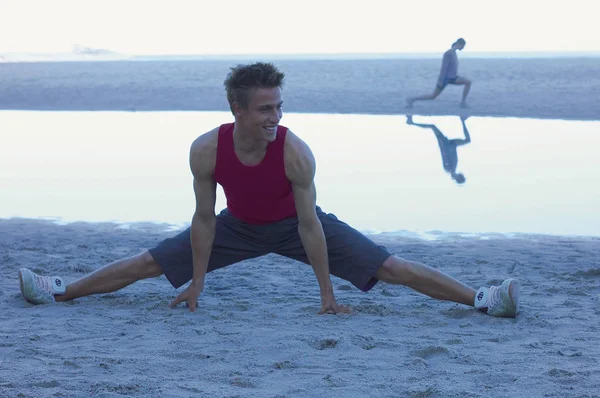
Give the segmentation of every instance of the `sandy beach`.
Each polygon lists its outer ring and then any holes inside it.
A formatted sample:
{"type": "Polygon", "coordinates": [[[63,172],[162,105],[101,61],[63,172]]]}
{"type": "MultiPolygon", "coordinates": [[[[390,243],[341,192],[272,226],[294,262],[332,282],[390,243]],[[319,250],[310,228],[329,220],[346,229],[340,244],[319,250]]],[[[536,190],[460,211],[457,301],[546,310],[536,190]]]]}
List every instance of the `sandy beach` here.
{"type": "MultiPolygon", "coordinates": [[[[362,231],[388,231],[369,236],[396,255],[429,264],[474,287],[501,283],[507,277],[518,278],[522,283],[521,312],[516,319],[497,319],[458,304],[436,301],[404,287],[379,284],[366,294],[334,276],[333,283],[338,302],[353,306],[351,315],[317,316],[321,298],[311,267],[272,254],[209,274],[197,313],[167,307],[177,294],[164,277],[141,281],[122,290],[58,304],[34,306],[21,299],[16,271],[22,266],[44,275],[61,275],[69,283],[110,262],[138,253],[175,234],[172,226],[188,222],[194,207],[188,160],[189,144],[197,135],[229,119],[228,112],[128,112],[132,110],[224,110],[221,80],[208,63],[199,72],[194,64],[137,64],[143,73],[127,64],[110,64],[122,78],[114,82],[95,64],[76,81],[70,76],[81,69],[61,67],[46,77],[47,65],[0,76],[0,86],[9,88],[0,104],[1,113],[0,208],[0,397],[543,397],[600,397],[599,339],[600,235],[598,228],[598,121],[596,102],[597,66],[588,60],[536,61],[537,69],[522,61],[464,63],[477,82],[467,123],[473,143],[457,152],[468,182],[459,188],[446,174],[434,132],[408,125],[402,109],[404,93],[427,89],[439,62],[431,59],[415,70],[407,63],[378,63],[389,78],[404,64],[404,74],[418,78],[398,79],[391,86],[368,64],[321,64],[317,74],[310,63],[290,65],[290,102],[284,122],[307,141],[320,161],[316,178],[319,204],[362,231]],[[573,89],[568,72],[574,65],[588,84],[573,89]],[[348,76],[361,76],[360,84],[348,88],[348,76]],[[163,83],[162,71],[181,68],[163,83]],[[578,121],[525,119],[521,117],[573,119],[578,121]],[[489,72],[507,67],[505,75],[489,72]],[[332,90],[321,90],[325,79],[332,90]],[[189,87],[192,80],[206,85],[189,87]],[[526,89],[513,99],[516,88],[526,89]],[[311,81],[301,92],[297,86],[311,81]]],[[[456,114],[456,89],[432,103],[415,106],[415,122],[434,124],[451,139],[464,135],[459,118],[425,116],[456,114]]]]}
{"type": "Polygon", "coordinates": [[[494,318],[457,304],[435,301],[403,287],[380,284],[365,294],[340,279],[332,278],[338,301],[354,307],[351,316],[318,316],[319,302],[318,286],[310,267],[281,257],[267,256],[210,273],[196,314],[184,308],[168,309],[168,303],[178,294],[163,277],[142,281],[115,293],[89,297],[66,303],[34,306],[21,299],[16,274],[19,267],[26,266],[45,275],[60,275],[70,282],[107,263],[139,252],[174,233],[167,225],[143,223],[128,225],[105,223],[74,223],[62,225],[47,220],[0,219],[0,396],[5,397],[361,397],[596,397],[600,388],[598,342],[600,274],[600,238],[566,237],[543,235],[489,236],[485,239],[441,233],[434,242],[387,234],[371,236],[397,255],[430,264],[475,287],[499,282],[506,277],[517,277],[522,283],[521,312],[515,320],[494,318]]]}

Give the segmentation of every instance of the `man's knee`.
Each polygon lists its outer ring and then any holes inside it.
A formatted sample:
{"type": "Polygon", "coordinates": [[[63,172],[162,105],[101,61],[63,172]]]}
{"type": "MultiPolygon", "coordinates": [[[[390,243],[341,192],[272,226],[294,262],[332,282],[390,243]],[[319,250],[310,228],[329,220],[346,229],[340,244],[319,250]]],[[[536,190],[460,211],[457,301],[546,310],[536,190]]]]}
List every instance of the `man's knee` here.
{"type": "Polygon", "coordinates": [[[164,273],[159,265],[148,251],[144,251],[134,257],[135,271],[138,276],[142,279],[157,277],[164,273]]]}
{"type": "Polygon", "coordinates": [[[377,279],[388,283],[399,284],[406,284],[410,282],[413,271],[412,263],[396,256],[389,256],[384,262],[376,275],[377,279]]]}
{"type": "Polygon", "coordinates": [[[471,84],[472,83],[470,79],[463,77],[459,77],[455,82],[456,85],[463,85],[469,87],[471,84]]]}

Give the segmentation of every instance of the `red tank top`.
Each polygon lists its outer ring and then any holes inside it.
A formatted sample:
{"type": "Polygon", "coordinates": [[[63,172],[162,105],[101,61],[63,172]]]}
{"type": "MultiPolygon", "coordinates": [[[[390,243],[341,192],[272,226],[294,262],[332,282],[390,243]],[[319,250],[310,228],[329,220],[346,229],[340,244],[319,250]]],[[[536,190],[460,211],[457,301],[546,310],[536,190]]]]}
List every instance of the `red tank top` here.
{"type": "Polygon", "coordinates": [[[246,166],[241,163],[235,152],[233,139],[234,123],[220,125],[219,129],[217,153],[214,175],[215,181],[222,186],[227,200],[227,208],[232,215],[244,222],[254,224],[266,224],[297,216],[291,184],[285,173],[284,154],[284,146],[287,128],[282,126],[278,126],[276,139],[268,145],[264,158],[260,163],[254,166],[246,166]]]}

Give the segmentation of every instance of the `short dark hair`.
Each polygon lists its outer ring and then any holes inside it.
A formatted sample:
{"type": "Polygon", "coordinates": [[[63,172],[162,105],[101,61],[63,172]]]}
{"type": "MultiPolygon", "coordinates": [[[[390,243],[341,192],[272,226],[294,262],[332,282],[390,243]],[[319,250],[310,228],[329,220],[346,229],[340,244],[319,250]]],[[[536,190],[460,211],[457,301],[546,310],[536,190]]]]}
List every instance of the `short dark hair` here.
{"type": "Polygon", "coordinates": [[[249,90],[256,88],[267,88],[282,87],[285,75],[281,72],[271,63],[256,62],[256,63],[244,65],[239,65],[230,68],[230,72],[224,82],[225,87],[230,108],[233,113],[233,103],[237,102],[241,107],[246,108],[249,102],[248,95],[249,90]]]}
{"type": "Polygon", "coordinates": [[[460,38],[458,39],[457,39],[453,45],[453,46],[458,44],[461,45],[459,44],[465,45],[466,43],[465,39],[461,38],[460,38]]]}

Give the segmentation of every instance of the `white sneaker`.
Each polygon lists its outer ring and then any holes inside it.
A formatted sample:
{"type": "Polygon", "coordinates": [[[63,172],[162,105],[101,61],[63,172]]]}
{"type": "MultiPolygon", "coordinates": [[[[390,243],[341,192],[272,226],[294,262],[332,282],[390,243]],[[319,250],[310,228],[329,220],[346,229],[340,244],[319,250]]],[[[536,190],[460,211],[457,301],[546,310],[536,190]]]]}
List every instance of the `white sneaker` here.
{"type": "Polygon", "coordinates": [[[506,317],[513,318],[518,314],[520,288],[518,280],[513,279],[506,279],[500,286],[482,287],[477,291],[474,304],[475,308],[484,311],[488,314],[497,317],[506,317]]]}
{"type": "Polygon", "coordinates": [[[26,268],[21,268],[18,272],[21,292],[27,301],[33,304],[46,304],[55,302],[54,294],[64,294],[66,291],[66,285],[61,277],[55,276],[50,277],[38,275],[26,268]]]}

